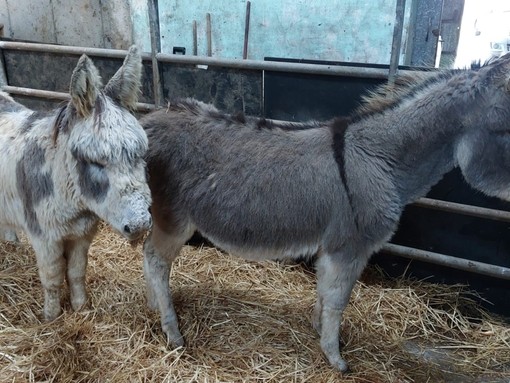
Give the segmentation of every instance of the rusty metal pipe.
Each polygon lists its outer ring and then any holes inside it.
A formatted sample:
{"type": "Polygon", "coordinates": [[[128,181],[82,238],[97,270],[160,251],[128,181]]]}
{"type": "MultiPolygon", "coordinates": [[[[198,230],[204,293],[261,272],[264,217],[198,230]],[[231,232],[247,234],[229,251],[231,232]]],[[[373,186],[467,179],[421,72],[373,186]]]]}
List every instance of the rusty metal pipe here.
{"type": "Polygon", "coordinates": [[[291,63],[264,61],[245,59],[223,59],[201,56],[191,56],[173,55],[161,53],[157,55],[159,62],[181,64],[200,65],[250,70],[262,70],[285,72],[340,76],[355,77],[362,77],[383,79],[387,79],[387,70],[376,68],[370,68],[328,65],[313,64],[291,63]]]}
{"type": "MultiPolygon", "coordinates": [[[[3,86],[2,90],[11,94],[12,95],[24,96],[28,97],[41,98],[54,101],[66,101],[70,100],[70,96],[68,93],[27,88],[14,86],[3,86]]],[[[136,110],[140,112],[148,112],[155,109],[155,105],[151,104],[137,102],[136,106],[136,110]]]]}
{"type": "MultiPolygon", "coordinates": [[[[292,63],[264,61],[245,59],[222,59],[202,56],[178,55],[159,53],[155,56],[159,62],[173,63],[178,64],[201,65],[230,68],[252,70],[262,70],[285,72],[314,74],[325,75],[385,79],[389,78],[387,69],[314,64],[292,63]]],[[[29,43],[5,41],[0,41],[0,49],[10,50],[67,54],[80,55],[85,53],[87,55],[106,58],[119,58],[123,59],[128,51],[122,50],[55,45],[49,44],[29,43]]],[[[146,61],[152,61],[151,53],[143,52],[142,59],[146,61]]]]}
{"type": "Polygon", "coordinates": [[[431,263],[456,269],[475,273],[492,277],[508,280],[510,280],[510,268],[469,260],[437,253],[399,245],[388,243],[382,248],[382,252],[424,262],[431,263]]]}
{"type": "Polygon", "coordinates": [[[412,204],[415,206],[449,212],[493,220],[506,222],[510,222],[510,212],[501,210],[492,209],[475,206],[427,198],[421,198],[412,204]]]}
{"type": "MultiPolygon", "coordinates": [[[[100,48],[82,47],[47,44],[33,43],[6,41],[0,41],[0,49],[9,50],[21,51],[40,52],[62,54],[80,55],[85,54],[92,56],[107,58],[115,58],[124,59],[128,50],[106,49],[100,48]]],[[[150,53],[141,53],[143,60],[150,61],[151,57],[150,53]]]]}

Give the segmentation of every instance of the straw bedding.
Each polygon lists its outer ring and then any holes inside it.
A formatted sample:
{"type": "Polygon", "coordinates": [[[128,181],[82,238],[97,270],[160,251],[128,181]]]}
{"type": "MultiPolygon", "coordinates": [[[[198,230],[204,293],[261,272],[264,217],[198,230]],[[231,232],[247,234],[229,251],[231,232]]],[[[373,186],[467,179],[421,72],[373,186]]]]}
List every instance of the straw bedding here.
{"type": "Polygon", "coordinates": [[[106,227],[102,227],[91,249],[87,277],[90,300],[88,309],[77,313],[71,311],[68,299],[64,298],[65,313],[53,323],[41,322],[43,298],[32,249],[25,239],[18,245],[0,243],[0,382],[366,382],[508,382],[510,378],[510,324],[480,310],[461,286],[446,286],[406,280],[389,280],[373,267],[369,267],[356,287],[345,315],[342,330],[344,356],[350,365],[352,372],[344,377],[330,368],[320,352],[318,336],[311,327],[310,318],[315,296],[314,274],[301,265],[288,265],[271,262],[254,263],[224,254],[213,248],[186,246],[172,269],[171,284],[181,327],[187,343],[185,349],[167,349],[157,314],[148,310],[145,305],[141,247],[132,247],[106,227]]]}

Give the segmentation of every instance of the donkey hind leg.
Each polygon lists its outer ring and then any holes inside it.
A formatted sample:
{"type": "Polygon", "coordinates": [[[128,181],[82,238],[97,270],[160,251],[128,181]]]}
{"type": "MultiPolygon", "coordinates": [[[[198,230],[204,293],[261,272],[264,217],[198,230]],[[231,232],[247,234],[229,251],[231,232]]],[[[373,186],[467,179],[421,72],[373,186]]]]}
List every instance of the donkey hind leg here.
{"type": "Polygon", "coordinates": [[[330,254],[327,253],[321,254],[317,262],[317,301],[314,309],[313,320],[313,324],[320,335],[320,344],[323,352],[332,366],[343,372],[347,371],[348,367],[346,362],[340,355],[340,327],[344,310],[349,301],[352,290],[356,281],[360,275],[367,262],[366,258],[362,256],[357,258],[351,253],[338,252],[330,254]]]}
{"type": "Polygon", "coordinates": [[[85,283],[86,270],[88,259],[88,254],[89,248],[96,230],[92,230],[87,236],[78,239],[66,241],[65,244],[65,255],[67,262],[67,283],[69,287],[71,305],[74,311],[78,311],[86,305],[87,301],[87,295],[85,283]]]}
{"type": "Polygon", "coordinates": [[[168,234],[164,232],[155,224],[150,235],[146,240],[144,244],[144,271],[147,287],[147,296],[148,306],[153,309],[158,308],[160,313],[162,330],[166,335],[168,344],[177,347],[184,346],[184,340],[180,332],[178,324],[178,320],[173,303],[169,283],[169,277],[172,261],[176,258],[185,242],[192,236],[194,230],[190,228],[184,232],[168,234]]]}
{"type": "Polygon", "coordinates": [[[61,304],[60,300],[61,290],[64,280],[66,262],[64,256],[64,247],[62,242],[58,241],[49,241],[43,238],[39,239],[30,238],[33,247],[35,251],[40,279],[44,290],[45,303],[44,304],[44,316],[45,320],[50,321],[55,319],[61,314],[61,304]]]}

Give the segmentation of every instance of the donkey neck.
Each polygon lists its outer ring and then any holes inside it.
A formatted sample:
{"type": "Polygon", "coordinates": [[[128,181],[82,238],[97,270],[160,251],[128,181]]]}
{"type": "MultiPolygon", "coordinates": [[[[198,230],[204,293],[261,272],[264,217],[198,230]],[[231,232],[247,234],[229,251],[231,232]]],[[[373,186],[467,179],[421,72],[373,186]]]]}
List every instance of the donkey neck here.
{"type": "Polygon", "coordinates": [[[432,186],[438,182],[443,176],[455,166],[454,155],[454,147],[463,129],[458,112],[459,107],[447,92],[430,92],[426,95],[414,97],[411,101],[403,101],[401,105],[396,108],[371,117],[352,126],[350,130],[357,155],[372,155],[375,160],[393,180],[393,183],[403,206],[426,194],[432,186]]]}

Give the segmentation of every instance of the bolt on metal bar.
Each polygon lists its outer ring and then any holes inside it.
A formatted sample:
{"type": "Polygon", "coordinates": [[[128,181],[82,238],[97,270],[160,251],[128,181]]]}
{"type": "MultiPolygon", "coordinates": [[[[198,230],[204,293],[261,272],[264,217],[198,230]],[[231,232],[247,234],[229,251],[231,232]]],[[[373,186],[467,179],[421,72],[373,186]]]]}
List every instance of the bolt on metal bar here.
{"type": "Polygon", "coordinates": [[[456,269],[475,273],[492,277],[508,280],[510,280],[510,268],[469,260],[428,251],[417,249],[389,243],[383,246],[382,251],[386,253],[420,261],[431,263],[456,269]]]}

